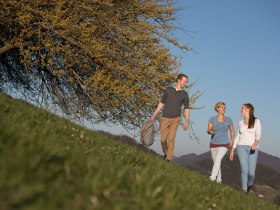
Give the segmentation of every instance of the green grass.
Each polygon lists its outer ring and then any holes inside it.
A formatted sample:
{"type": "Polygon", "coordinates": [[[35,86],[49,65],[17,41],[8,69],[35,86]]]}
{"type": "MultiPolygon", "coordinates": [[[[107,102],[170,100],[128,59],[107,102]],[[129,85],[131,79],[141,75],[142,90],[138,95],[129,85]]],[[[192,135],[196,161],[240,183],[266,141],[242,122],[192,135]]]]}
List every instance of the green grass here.
{"type": "Polygon", "coordinates": [[[253,186],[257,189],[256,190],[258,193],[259,194],[263,195],[266,199],[273,201],[274,197],[277,197],[275,196],[280,195],[280,190],[275,189],[269,186],[254,185],[256,186],[253,186]]]}
{"type": "Polygon", "coordinates": [[[158,156],[145,152],[134,147],[123,144],[82,127],[21,101],[12,99],[0,92],[0,210],[13,209],[43,210],[47,209],[54,210],[58,209],[73,210],[99,210],[138,210],[180,210],[187,209],[191,210],[200,209],[206,210],[210,209],[233,210],[239,209],[250,210],[280,209],[271,202],[237,191],[225,185],[219,185],[209,181],[206,177],[172,163],[168,163],[158,156]]]}

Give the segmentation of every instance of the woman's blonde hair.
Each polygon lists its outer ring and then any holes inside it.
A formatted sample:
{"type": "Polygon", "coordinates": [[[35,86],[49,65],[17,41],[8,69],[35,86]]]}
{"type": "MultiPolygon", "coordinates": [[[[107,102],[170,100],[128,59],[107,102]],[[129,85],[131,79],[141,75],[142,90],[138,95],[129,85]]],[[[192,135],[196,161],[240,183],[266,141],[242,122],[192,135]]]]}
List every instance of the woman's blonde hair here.
{"type": "Polygon", "coordinates": [[[222,105],[226,106],[227,105],[223,102],[217,102],[215,105],[214,110],[217,111],[217,108],[222,105]]]}

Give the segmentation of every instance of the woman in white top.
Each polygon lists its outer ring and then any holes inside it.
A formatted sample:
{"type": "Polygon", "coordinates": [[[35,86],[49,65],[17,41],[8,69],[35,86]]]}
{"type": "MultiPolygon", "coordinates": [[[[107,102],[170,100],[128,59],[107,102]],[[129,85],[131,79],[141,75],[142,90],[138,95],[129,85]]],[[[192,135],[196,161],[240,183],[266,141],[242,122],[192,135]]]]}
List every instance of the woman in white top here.
{"type": "Polygon", "coordinates": [[[259,141],[261,136],[261,121],[254,116],[254,108],[252,104],[248,103],[243,105],[241,111],[241,115],[245,118],[240,121],[237,134],[230,154],[230,160],[234,160],[234,152],[237,148],[237,154],[240,162],[241,172],[241,176],[242,190],[249,193],[251,189],[254,182],[255,176],[256,165],[258,154],[259,141]]]}

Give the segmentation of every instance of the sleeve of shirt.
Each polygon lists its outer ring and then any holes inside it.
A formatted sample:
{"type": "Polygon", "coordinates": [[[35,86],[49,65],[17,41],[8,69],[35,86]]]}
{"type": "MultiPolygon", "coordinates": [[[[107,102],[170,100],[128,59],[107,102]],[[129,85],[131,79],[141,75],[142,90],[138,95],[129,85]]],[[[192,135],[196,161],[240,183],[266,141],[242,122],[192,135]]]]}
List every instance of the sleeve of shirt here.
{"type": "Polygon", "coordinates": [[[256,119],[255,126],[255,138],[258,140],[260,140],[261,136],[261,131],[262,133],[261,129],[262,131],[261,127],[261,123],[259,119],[256,119]]]}
{"type": "Polygon", "coordinates": [[[189,109],[189,98],[188,93],[186,93],[186,97],[185,97],[183,102],[184,106],[184,109],[189,109]]]}
{"type": "Polygon", "coordinates": [[[208,121],[208,124],[210,122],[214,122],[214,117],[210,117],[208,121]]]}
{"type": "Polygon", "coordinates": [[[163,96],[161,100],[161,103],[165,104],[167,99],[167,90],[168,90],[167,88],[164,92],[163,96]]]}
{"type": "Polygon", "coordinates": [[[233,125],[233,122],[231,118],[229,116],[228,118],[230,126],[232,123],[233,125]]]}
{"type": "Polygon", "coordinates": [[[235,148],[236,148],[237,145],[239,141],[240,137],[240,124],[239,122],[238,130],[235,138],[234,143],[232,147],[235,148]]]}

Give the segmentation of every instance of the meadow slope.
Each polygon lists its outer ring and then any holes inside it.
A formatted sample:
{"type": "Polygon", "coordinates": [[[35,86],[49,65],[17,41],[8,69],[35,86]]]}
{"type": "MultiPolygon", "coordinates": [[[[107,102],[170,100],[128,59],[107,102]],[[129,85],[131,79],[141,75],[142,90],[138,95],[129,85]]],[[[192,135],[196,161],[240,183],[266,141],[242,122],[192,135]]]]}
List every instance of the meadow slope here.
{"type": "Polygon", "coordinates": [[[229,210],[253,210],[280,209],[277,205],[254,196],[248,195],[240,191],[235,190],[225,185],[219,185],[209,181],[207,177],[203,176],[198,173],[169,162],[164,161],[161,157],[111,139],[101,134],[89,130],[84,127],[74,124],[67,120],[56,116],[42,109],[30,105],[22,101],[13,99],[0,92],[0,210],[16,209],[41,210],[47,209],[52,210],[60,209],[71,210],[139,210],[194,210],[199,209],[208,210],[212,209],[229,210]]]}

